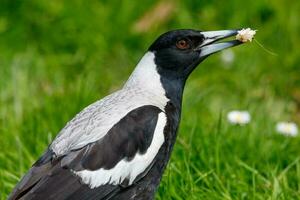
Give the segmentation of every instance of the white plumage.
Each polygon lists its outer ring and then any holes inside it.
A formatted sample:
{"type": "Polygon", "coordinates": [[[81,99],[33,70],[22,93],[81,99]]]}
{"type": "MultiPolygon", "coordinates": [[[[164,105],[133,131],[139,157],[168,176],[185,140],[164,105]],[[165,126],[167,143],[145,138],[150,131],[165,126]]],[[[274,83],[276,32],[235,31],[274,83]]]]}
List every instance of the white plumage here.
{"type": "Polygon", "coordinates": [[[108,183],[115,185],[122,183],[126,177],[129,181],[129,185],[131,185],[137,176],[146,170],[146,169],[151,163],[155,157],[164,141],[164,135],[163,131],[167,121],[165,113],[161,112],[159,115],[152,141],[150,145],[145,154],[136,154],[134,158],[130,161],[122,160],[113,168],[108,170],[102,168],[95,171],[85,170],[74,172],[77,175],[82,178],[82,181],[86,184],[88,184],[91,188],[95,188],[108,183]]]}
{"type": "Polygon", "coordinates": [[[163,112],[168,100],[169,99],[165,96],[165,92],[160,81],[160,77],[156,69],[156,66],[154,62],[154,54],[151,52],[147,52],[138,64],[135,70],[125,85],[122,89],[94,103],[87,107],[73,118],[61,131],[50,146],[56,155],[63,155],[69,153],[71,150],[80,148],[88,144],[96,141],[104,137],[109,130],[121,119],[131,111],[139,107],[146,105],[153,105],[159,107],[163,112]]]}

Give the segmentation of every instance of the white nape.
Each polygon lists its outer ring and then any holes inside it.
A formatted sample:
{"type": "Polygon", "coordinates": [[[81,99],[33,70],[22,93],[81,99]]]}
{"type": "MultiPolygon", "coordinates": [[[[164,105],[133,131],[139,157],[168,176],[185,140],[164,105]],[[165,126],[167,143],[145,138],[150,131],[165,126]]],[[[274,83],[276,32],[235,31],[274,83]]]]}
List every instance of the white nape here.
{"type": "Polygon", "coordinates": [[[140,61],[133,72],[124,86],[124,89],[127,89],[139,87],[143,90],[147,90],[152,92],[151,93],[155,94],[156,98],[157,97],[163,98],[159,101],[165,102],[166,101],[165,92],[161,82],[159,73],[158,73],[156,64],[155,63],[155,56],[153,52],[147,52],[140,61]]]}
{"type": "Polygon", "coordinates": [[[126,161],[125,159],[121,160],[114,168],[108,170],[104,169],[100,169],[95,171],[85,170],[79,171],[77,172],[73,171],[76,175],[80,177],[84,183],[89,185],[90,188],[95,188],[105,184],[109,184],[116,185],[121,183],[127,178],[129,181],[129,185],[131,185],[138,175],[144,172],[151,163],[157,154],[160,148],[164,142],[164,130],[167,121],[165,113],[161,112],[158,117],[158,119],[155,130],[153,136],[152,141],[145,154],[141,154],[137,153],[134,158],[130,161],[126,161]]]}

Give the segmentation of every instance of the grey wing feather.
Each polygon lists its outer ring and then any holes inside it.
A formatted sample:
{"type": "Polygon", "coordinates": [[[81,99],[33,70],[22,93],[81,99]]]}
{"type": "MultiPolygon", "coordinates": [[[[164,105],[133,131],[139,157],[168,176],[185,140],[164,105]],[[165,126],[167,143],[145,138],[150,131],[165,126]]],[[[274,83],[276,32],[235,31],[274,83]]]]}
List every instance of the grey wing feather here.
{"type": "Polygon", "coordinates": [[[163,110],[165,105],[165,101],[158,101],[153,94],[135,88],[128,90],[120,90],[94,103],[87,107],[78,114],[63,128],[55,139],[49,147],[55,152],[55,154],[60,156],[68,153],[72,150],[78,149],[88,144],[96,141],[104,137],[111,128],[130,111],[139,107],[146,105],[153,105],[158,107],[163,110]]]}

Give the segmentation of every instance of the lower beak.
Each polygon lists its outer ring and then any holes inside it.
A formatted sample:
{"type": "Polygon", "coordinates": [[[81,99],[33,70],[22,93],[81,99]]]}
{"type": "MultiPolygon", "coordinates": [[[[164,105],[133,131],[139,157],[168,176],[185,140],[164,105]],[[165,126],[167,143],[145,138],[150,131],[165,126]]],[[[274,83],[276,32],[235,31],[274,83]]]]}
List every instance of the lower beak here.
{"type": "Polygon", "coordinates": [[[204,41],[196,50],[200,51],[200,57],[206,57],[210,55],[225,49],[242,44],[243,42],[236,40],[229,41],[217,43],[216,42],[223,39],[234,36],[238,34],[238,30],[223,30],[219,31],[213,31],[201,32],[201,33],[204,37],[204,41]]]}

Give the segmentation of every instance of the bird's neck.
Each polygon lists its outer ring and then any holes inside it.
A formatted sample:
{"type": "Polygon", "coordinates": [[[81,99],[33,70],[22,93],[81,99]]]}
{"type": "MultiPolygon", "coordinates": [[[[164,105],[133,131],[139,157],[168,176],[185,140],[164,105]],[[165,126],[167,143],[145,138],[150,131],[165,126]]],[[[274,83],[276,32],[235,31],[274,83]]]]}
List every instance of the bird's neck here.
{"type": "Polygon", "coordinates": [[[128,89],[141,90],[145,92],[149,93],[157,97],[161,97],[161,101],[166,101],[164,100],[170,101],[179,109],[181,108],[181,104],[183,91],[184,81],[174,78],[174,76],[170,75],[169,72],[159,70],[155,62],[155,55],[151,52],[147,52],[140,61],[126,83],[123,89],[128,89]]]}
{"type": "Polygon", "coordinates": [[[156,66],[154,60],[154,54],[151,52],[147,52],[142,58],[140,61],[124,86],[124,88],[128,89],[133,88],[141,88],[141,89],[150,91],[155,92],[159,95],[163,95],[165,91],[162,91],[162,85],[161,87],[160,77],[156,69],[156,66]]]}
{"type": "Polygon", "coordinates": [[[175,107],[177,109],[181,110],[182,102],[183,91],[184,87],[184,82],[181,80],[175,79],[168,77],[164,77],[164,75],[161,79],[162,84],[166,92],[166,96],[172,103],[175,107]]]}

